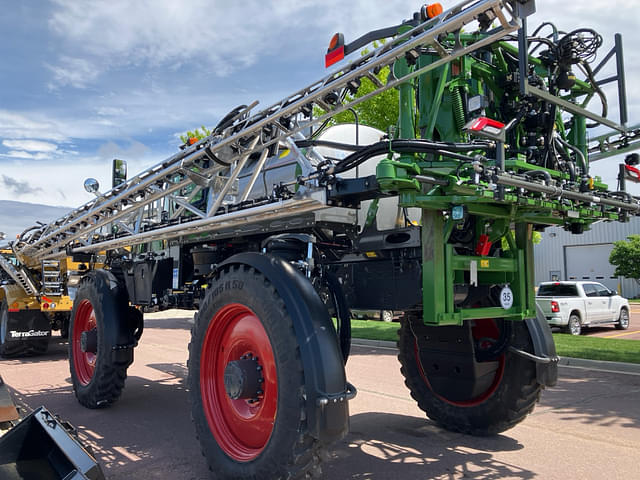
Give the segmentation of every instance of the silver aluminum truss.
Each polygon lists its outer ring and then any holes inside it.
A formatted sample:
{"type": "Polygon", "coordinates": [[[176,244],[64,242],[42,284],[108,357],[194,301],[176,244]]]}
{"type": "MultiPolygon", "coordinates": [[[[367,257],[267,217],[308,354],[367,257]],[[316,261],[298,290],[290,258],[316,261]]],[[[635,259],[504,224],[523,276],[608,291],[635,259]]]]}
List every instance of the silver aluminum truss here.
{"type": "Polygon", "coordinates": [[[590,139],[588,148],[589,154],[589,161],[592,162],[610,157],[616,155],[624,154],[637,149],[640,145],[640,124],[628,128],[624,133],[614,130],[608,132],[592,139],[590,139]]]}
{"type": "Polygon", "coordinates": [[[465,0],[440,15],[420,24],[352,63],[261,111],[250,114],[257,103],[238,111],[230,125],[150,168],[63,217],[33,232],[14,245],[16,253],[38,260],[59,258],[68,254],[69,249],[80,252],[92,252],[145,242],[155,239],[167,239],[204,231],[212,231],[241,222],[259,221],[270,218],[281,218],[327,207],[323,189],[307,185],[300,188],[294,197],[286,199],[273,198],[271,203],[256,205],[244,205],[256,180],[264,169],[268,152],[313,124],[318,124],[351,107],[453,60],[499,40],[520,28],[521,22],[518,16],[521,3],[533,4],[533,0],[465,0]],[[415,50],[425,47],[435,50],[441,58],[433,63],[383,85],[376,77],[375,73],[415,50]],[[438,39],[445,34],[459,34],[463,28],[477,20],[481,14],[496,22],[498,26],[478,36],[478,41],[470,45],[457,44],[453,49],[445,47],[438,39]],[[242,192],[235,191],[239,174],[245,167],[251,155],[259,155],[250,179],[242,192]],[[376,87],[373,92],[353,100],[344,94],[353,91],[364,77],[370,79],[376,87]],[[192,200],[205,189],[208,193],[206,207],[194,207],[192,200]],[[327,113],[306,122],[300,122],[301,118],[310,116],[315,105],[327,113]],[[185,209],[193,215],[185,219],[185,209]]]}
{"type": "Polygon", "coordinates": [[[15,281],[17,285],[21,286],[27,295],[33,296],[37,294],[38,290],[29,276],[22,267],[16,267],[6,258],[0,254],[0,267],[4,269],[11,278],[15,281]]]}

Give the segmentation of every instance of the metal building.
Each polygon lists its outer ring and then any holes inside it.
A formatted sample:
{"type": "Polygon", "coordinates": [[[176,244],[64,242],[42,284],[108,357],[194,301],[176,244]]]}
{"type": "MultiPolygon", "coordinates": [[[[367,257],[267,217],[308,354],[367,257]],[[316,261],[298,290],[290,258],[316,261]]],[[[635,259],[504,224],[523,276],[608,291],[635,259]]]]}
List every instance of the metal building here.
{"type": "Polygon", "coordinates": [[[574,235],[558,227],[549,227],[542,234],[542,241],[534,247],[535,257],[535,274],[536,284],[544,281],[561,280],[589,280],[598,282],[618,291],[621,295],[627,298],[632,298],[640,296],[640,284],[634,280],[614,275],[615,267],[608,262],[614,241],[625,240],[632,234],[640,234],[640,217],[633,217],[628,223],[610,222],[600,222],[593,225],[590,230],[580,235],[574,235]]]}

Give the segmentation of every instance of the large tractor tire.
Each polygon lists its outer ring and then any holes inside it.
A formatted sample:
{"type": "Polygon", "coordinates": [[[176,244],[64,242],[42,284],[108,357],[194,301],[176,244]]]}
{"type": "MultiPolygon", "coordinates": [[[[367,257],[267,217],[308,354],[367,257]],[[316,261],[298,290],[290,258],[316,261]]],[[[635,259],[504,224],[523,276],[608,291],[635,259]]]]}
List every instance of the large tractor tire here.
{"type": "Polygon", "coordinates": [[[109,406],[119,398],[124,387],[128,367],[132,361],[133,344],[129,333],[128,304],[125,290],[110,273],[100,270],[91,272],[83,278],[76,294],[69,324],[69,357],[71,377],[75,394],[79,402],[84,406],[90,408],[97,408],[109,406]]]}
{"type": "MultiPolygon", "coordinates": [[[[12,358],[30,355],[40,355],[47,352],[49,344],[50,336],[38,337],[26,337],[17,341],[9,339],[9,333],[12,328],[10,320],[10,314],[7,303],[4,299],[0,304],[0,356],[7,358],[12,358]]],[[[24,327],[28,332],[31,326],[38,328],[44,328],[39,326],[48,326],[48,320],[44,314],[38,310],[34,310],[30,312],[20,312],[21,317],[19,323],[27,325],[26,327],[20,326],[22,330],[24,327]]]]}
{"type": "MultiPolygon", "coordinates": [[[[486,362],[479,362],[478,371],[484,371],[488,379],[484,381],[484,386],[481,391],[462,398],[435,391],[430,382],[428,371],[433,372],[438,371],[440,384],[454,385],[459,382],[460,368],[456,367],[445,370],[442,365],[438,365],[437,354],[433,352],[433,360],[429,359],[429,353],[419,349],[419,342],[411,328],[410,320],[405,316],[401,321],[398,344],[401,370],[412,396],[428,417],[446,429],[472,435],[493,435],[511,428],[524,419],[533,409],[540,396],[542,386],[537,382],[535,363],[511,352],[506,348],[497,357],[486,362]]],[[[475,341],[480,343],[498,341],[500,337],[499,323],[492,320],[476,320],[471,332],[475,341]]],[[[524,322],[512,322],[512,333],[510,345],[527,352],[533,352],[532,340],[524,322]]],[[[434,329],[443,328],[460,328],[463,337],[462,327],[433,327],[434,329]]]]}
{"type": "Polygon", "coordinates": [[[192,408],[192,416],[202,449],[215,478],[254,479],[286,479],[313,478],[319,475],[319,443],[309,433],[305,408],[305,382],[303,364],[292,320],[279,293],[265,275],[246,265],[227,265],[219,274],[218,278],[213,282],[196,318],[189,347],[189,373],[188,382],[192,408]]]}

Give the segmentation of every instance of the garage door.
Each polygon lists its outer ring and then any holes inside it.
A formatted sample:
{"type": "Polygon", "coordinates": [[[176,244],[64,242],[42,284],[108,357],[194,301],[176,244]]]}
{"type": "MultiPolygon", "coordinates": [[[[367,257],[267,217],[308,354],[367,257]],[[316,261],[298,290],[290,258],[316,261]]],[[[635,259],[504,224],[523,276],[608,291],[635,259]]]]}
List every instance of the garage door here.
{"type": "Polygon", "coordinates": [[[614,244],[598,244],[593,245],[565,246],[565,264],[568,280],[580,280],[595,281],[601,283],[614,290],[618,289],[618,278],[614,275],[615,267],[609,263],[609,257],[614,244]]]}

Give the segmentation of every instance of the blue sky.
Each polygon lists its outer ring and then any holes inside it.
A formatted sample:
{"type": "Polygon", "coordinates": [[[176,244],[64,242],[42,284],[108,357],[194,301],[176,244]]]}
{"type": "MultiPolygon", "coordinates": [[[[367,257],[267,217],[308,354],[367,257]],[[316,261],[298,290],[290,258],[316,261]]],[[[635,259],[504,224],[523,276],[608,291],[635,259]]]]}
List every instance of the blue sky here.
{"type": "MultiPolygon", "coordinates": [[[[111,158],[127,159],[132,173],[155,164],[178,150],[178,135],[198,125],[212,126],[233,107],[259,100],[262,108],[325,76],[324,53],[333,32],[342,31],[349,42],[364,32],[397,23],[419,8],[420,4],[405,0],[367,1],[248,0],[134,1],[27,0],[7,3],[0,13],[0,31],[4,32],[0,49],[0,199],[57,205],[76,206],[92,198],[82,188],[83,179],[93,175],[106,187],[109,182],[111,158]]],[[[530,20],[531,28],[548,19],[565,30],[591,25],[606,38],[601,57],[610,47],[616,30],[625,38],[630,117],[630,124],[640,123],[640,85],[632,80],[640,77],[640,51],[634,48],[640,37],[640,0],[598,2],[591,0],[576,2],[538,0],[538,12],[530,20]]],[[[594,171],[606,178],[617,172],[616,162],[602,161],[594,171]]],[[[445,9],[456,2],[443,2],[445,9]]]]}

